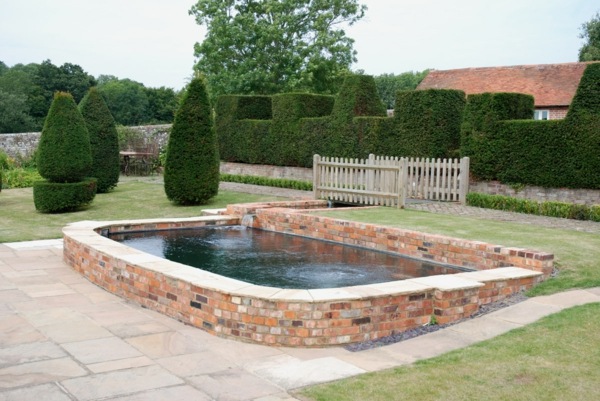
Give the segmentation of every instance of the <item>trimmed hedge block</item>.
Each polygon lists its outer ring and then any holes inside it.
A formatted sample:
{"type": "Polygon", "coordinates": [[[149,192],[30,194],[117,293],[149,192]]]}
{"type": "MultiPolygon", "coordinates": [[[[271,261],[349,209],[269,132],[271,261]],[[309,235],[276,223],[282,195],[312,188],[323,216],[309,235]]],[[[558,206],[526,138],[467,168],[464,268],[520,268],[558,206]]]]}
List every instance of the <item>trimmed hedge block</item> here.
{"type": "Polygon", "coordinates": [[[35,208],[42,213],[56,213],[73,211],[92,202],[97,192],[97,182],[95,178],[89,178],[82,181],[73,183],[58,183],[46,181],[38,181],[33,184],[33,193],[35,208]]]}

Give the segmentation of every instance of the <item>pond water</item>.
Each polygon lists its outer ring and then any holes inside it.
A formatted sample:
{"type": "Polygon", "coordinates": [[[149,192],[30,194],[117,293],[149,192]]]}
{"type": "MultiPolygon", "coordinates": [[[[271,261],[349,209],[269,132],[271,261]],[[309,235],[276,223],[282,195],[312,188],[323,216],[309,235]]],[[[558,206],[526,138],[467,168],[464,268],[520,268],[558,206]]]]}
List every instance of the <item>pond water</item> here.
{"type": "Polygon", "coordinates": [[[204,270],[253,284],[273,287],[302,289],[331,288],[378,283],[434,275],[459,273],[464,270],[387,253],[302,237],[240,226],[212,226],[203,228],[119,234],[112,234],[110,238],[141,251],[204,270]]]}

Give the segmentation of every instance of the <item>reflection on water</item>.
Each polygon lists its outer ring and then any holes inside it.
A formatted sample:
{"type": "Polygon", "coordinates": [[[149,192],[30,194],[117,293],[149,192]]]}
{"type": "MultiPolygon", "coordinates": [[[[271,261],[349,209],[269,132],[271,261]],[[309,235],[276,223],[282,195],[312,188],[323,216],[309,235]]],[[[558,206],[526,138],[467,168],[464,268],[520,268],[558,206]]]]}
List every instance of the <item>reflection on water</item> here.
{"type": "Polygon", "coordinates": [[[238,226],[217,227],[111,235],[110,238],[142,251],[177,262],[254,284],[276,287],[305,289],[316,288],[331,288],[367,284],[433,275],[458,273],[460,270],[423,261],[312,239],[238,226]]]}

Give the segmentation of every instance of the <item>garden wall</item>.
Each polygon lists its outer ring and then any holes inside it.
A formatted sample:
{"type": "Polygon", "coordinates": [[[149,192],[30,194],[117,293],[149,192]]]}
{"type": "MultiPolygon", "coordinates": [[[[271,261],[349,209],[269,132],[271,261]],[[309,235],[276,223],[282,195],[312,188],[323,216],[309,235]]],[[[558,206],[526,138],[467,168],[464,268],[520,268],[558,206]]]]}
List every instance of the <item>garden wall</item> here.
{"type": "MultiPolygon", "coordinates": [[[[11,157],[27,157],[33,154],[38,144],[41,132],[33,132],[31,133],[16,133],[0,134],[0,148],[11,157]]],[[[168,133],[171,125],[149,125],[147,126],[142,126],[126,127],[129,129],[137,131],[140,133],[146,143],[155,143],[159,148],[165,146],[168,140],[168,133]]]]}

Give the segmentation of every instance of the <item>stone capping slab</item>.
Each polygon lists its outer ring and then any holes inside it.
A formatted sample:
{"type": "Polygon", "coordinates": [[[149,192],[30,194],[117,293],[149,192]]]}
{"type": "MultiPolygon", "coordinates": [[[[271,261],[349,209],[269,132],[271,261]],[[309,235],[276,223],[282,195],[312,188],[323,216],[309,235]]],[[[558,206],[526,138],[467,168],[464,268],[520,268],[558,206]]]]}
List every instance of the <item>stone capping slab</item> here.
{"type": "MultiPolygon", "coordinates": [[[[189,218],[121,221],[82,221],[63,227],[65,262],[94,283],[117,295],[218,336],[269,345],[316,347],[340,345],[380,338],[429,323],[432,315],[442,324],[468,317],[481,305],[533,286],[543,278],[541,273],[521,268],[510,267],[357,286],[327,289],[285,289],[251,284],[197,269],[147,254],[106,238],[100,234],[240,224],[241,216],[215,215],[189,218]]],[[[226,210],[259,210],[258,204],[236,205],[226,210]]],[[[291,217],[295,213],[281,208],[279,203],[272,209],[291,217]]],[[[299,201],[300,207],[315,207],[319,202],[299,201]]],[[[386,227],[377,227],[373,233],[386,235],[386,227]]],[[[366,230],[369,225],[357,224],[359,229],[366,230]]],[[[424,233],[414,233],[415,238],[424,238],[424,233]]],[[[347,223],[335,222],[343,227],[349,227],[347,223]]],[[[290,206],[294,202],[283,202],[290,206]]]]}

